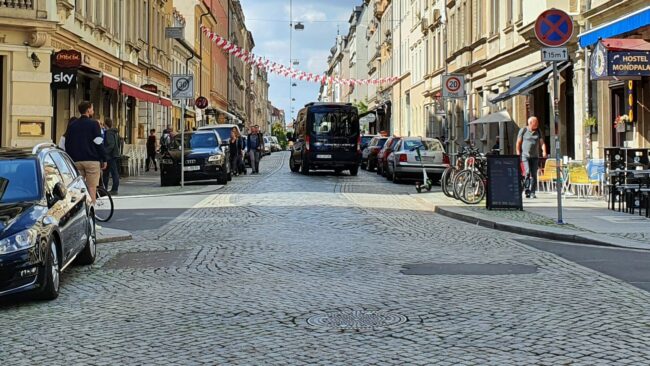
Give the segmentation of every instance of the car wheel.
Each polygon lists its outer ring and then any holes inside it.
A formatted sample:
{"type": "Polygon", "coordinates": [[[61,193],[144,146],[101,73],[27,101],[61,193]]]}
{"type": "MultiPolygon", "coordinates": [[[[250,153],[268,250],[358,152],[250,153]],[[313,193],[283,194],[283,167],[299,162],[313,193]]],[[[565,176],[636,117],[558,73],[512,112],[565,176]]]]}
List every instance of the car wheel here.
{"type": "Polygon", "coordinates": [[[336,175],[340,175],[341,174],[343,170],[341,169],[335,169],[334,171],[336,175]]]}
{"type": "Polygon", "coordinates": [[[94,263],[96,258],[96,231],[95,220],[94,216],[91,211],[88,218],[87,238],[86,245],[80,254],[77,258],[77,263],[83,265],[90,265],[94,263]]]}
{"type": "Polygon", "coordinates": [[[228,173],[227,173],[224,172],[220,173],[217,179],[217,183],[221,185],[227,185],[228,183],[228,173]]]}
{"type": "Polygon", "coordinates": [[[306,175],[310,174],[309,173],[309,162],[308,162],[306,157],[303,156],[303,158],[300,166],[300,170],[301,174],[306,175]]]}
{"type": "Polygon", "coordinates": [[[392,172],[392,179],[393,183],[397,183],[396,184],[400,182],[400,178],[397,173],[395,167],[393,167],[392,172]]]}
{"type": "Polygon", "coordinates": [[[374,164],[373,166],[372,161],[368,160],[367,165],[367,171],[372,172],[374,169],[374,164]]]}
{"type": "Polygon", "coordinates": [[[358,175],[359,167],[357,166],[352,167],[349,171],[351,176],[356,176],[358,175]]]}
{"type": "Polygon", "coordinates": [[[289,165],[291,172],[297,172],[300,170],[300,166],[296,164],[295,163],[293,155],[290,156],[289,165]]]}
{"type": "Polygon", "coordinates": [[[44,281],[41,291],[38,297],[43,300],[52,300],[57,298],[59,294],[60,280],[60,275],[59,254],[55,241],[51,238],[48,244],[49,247],[47,257],[47,262],[45,268],[45,272],[43,277],[44,281]]]}

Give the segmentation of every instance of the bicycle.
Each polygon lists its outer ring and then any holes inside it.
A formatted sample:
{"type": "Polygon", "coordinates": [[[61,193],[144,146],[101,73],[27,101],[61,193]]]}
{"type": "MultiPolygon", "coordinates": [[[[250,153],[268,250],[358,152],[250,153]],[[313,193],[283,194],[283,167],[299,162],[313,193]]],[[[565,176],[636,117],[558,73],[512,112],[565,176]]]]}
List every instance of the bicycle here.
{"type": "Polygon", "coordinates": [[[465,164],[465,169],[458,173],[454,179],[453,187],[455,196],[466,204],[478,204],[485,198],[486,192],[486,161],[485,156],[476,151],[472,151],[465,164]]]}
{"type": "MultiPolygon", "coordinates": [[[[455,165],[451,165],[447,168],[446,168],[441,177],[441,187],[444,194],[448,197],[458,199],[454,192],[453,185],[455,178],[459,172],[465,169],[465,163],[468,157],[472,154],[478,154],[478,150],[472,148],[467,146],[462,146],[459,154],[451,154],[450,157],[457,157],[455,165]]],[[[461,145],[455,143],[459,146],[461,145]]]]}
{"type": "Polygon", "coordinates": [[[110,193],[104,188],[103,183],[103,177],[100,176],[100,184],[96,190],[96,199],[94,207],[94,212],[96,220],[102,222],[108,222],[112,217],[114,213],[114,206],[112,197],[110,193]]]}

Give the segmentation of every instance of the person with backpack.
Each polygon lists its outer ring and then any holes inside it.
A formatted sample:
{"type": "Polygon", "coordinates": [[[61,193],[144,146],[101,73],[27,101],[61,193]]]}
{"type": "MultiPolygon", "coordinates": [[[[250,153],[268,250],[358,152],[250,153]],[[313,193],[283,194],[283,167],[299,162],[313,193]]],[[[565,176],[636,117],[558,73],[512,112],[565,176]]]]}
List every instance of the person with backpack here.
{"type": "Polygon", "coordinates": [[[107,128],[105,132],[105,147],[107,158],[107,168],[103,174],[103,184],[105,189],[108,190],[109,176],[112,180],[112,184],[110,192],[111,195],[118,195],[118,192],[120,180],[119,174],[120,152],[120,138],[118,129],[113,127],[113,119],[107,118],[104,123],[105,127],[107,128]]]}
{"type": "Polygon", "coordinates": [[[542,134],[539,128],[539,122],[537,117],[533,116],[527,120],[527,127],[521,128],[518,134],[516,149],[517,155],[521,156],[522,164],[524,168],[525,183],[524,185],[526,198],[536,198],[537,176],[539,167],[540,147],[542,151],[542,157],[547,159],[547,148],[542,134]]]}

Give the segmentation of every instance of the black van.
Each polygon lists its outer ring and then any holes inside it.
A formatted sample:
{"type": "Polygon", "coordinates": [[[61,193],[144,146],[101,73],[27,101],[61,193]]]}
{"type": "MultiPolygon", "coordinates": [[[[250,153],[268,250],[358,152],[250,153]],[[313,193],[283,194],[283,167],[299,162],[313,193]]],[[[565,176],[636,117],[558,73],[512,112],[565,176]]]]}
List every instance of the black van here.
{"type": "Polygon", "coordinates": [[[338,173],[348,169],[351,175],[357,176],[361,154],[360,126],[357,108],[349,103],[308,103],[299,113],[294,127],[295,131],[295,141],[291,152],[289,164],[291,171],[306,174],[311,170],[324,169],[333,170],[338,173]]]}

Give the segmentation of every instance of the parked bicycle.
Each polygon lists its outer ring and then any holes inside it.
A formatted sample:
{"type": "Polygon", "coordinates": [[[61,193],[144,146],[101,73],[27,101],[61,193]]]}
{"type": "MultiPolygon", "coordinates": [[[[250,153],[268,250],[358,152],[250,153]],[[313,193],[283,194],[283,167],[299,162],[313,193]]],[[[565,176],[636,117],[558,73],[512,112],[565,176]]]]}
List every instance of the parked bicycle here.
{"type": "MultiPolygon", "coordinates": [[[[457,198],[454,193],[453,184],[455,178],[457,174],[461,171],[466,168],[465,165],[466,159],[472,154],[479,154],[478,150],[468,146],[462,146],[459,154],[453,154],[450,156],[457,157],[454,165],[450,165],[443,173],[441,177],[441,187],[444,194],[448,197],[457,198]]],[[[459,146],[461,145],[455,143],[459,146]]]]}
{"type": "Polygon", "coordinates": [[[486,157],[475,149],[471,149],[465,161],[465,169],[457,173],[453,180],[453,186],[454,196],[467,204],[478,204],[485,198],[487,182],[487,161],[486,157]]]}
{"type": "Polygon", "coordinates": [[[95,210],[94,211],[96,220],[102,222],[108,222],[112,218],[114,211],[114,206],[112,197],[110,193],[104,188],[103,181],[103,177],[100,177],[100,185],[97,187],[96,194],[95,210]]]}

